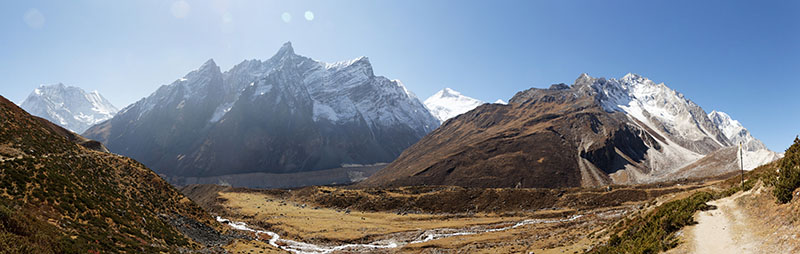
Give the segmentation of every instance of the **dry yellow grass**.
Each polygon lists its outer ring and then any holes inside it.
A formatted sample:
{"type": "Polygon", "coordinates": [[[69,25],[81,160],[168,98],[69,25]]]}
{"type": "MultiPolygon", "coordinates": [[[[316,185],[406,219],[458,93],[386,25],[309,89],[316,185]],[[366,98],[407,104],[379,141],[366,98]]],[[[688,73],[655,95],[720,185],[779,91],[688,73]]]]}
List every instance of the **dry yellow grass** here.
{"type": "MultiPolygon", "coordinates": [[[[371,251],[395,253],[434,253],[441,250],[464,253],[580,253],[608,239],[608,227],[626,217],[634,216],[650,209],[653,204],[665,202],[708,187],[705,183],[665,187],[654,185],[604,192],[589,190],[564,194],[563,198],[574,202],[549,201],[559,209],[523,209],[498,213],[429,213],[400,215],[395,211],[435,210],[436,200],[440,200],[443,206],[458,207],[459,201],[487,205],[475,200],[487,191],[451,191],[456,196],[441,194],[449,188],[433,189],[403,189],[381,190],[343,189],[332,187],[287,191],[277,190],[263,191],[242,189],[197,187],[186,190],[210,211],[233,221],[245,222],[252,228],[276,232],[281,239],[292,240],[325,246],[360,243],[393,242],[400,243],[400,247],[392,249],[354,249],[342,251],[371,251]],[[572,215],[584,215],[577,220],[530,224],[501,231],[487,232],[481,231],[490,228],[507,227],[526,219],[539,218],[564,219],[572,215]],[[480,233],[445,237],[420,243],[403,244],[426,237],[431,233],[473,232],[477,229],[480,233]],[[645,191],[653,191],[658,197],[637,201],[645,191]],[[364,207],[369,211],[335,209],[348,206],[364,207]],[[609,202],[609,206],[590,207],[596,202],[609,202]],[[417,203],[407,206],[402,205],[402,199],[417,203]],[[619,203],[618,196],[627,201],[619,203]]],[[[235,253],[259,253],[266,250],[280,251],[263,240],[239,241],[225,248],[235,253]]],[[[519,205],[507,197],[496,204],[511,202],[513,207],[519,205]]],[[[522,198],[530,198],[530,195],[518,195],[522,198]]],[[[525,202],[539,202],[533,199],[525,202]]]]}
{"type": "MultiPolygon", "coordinates": [[[[542,214],[557,214],[557,211],[542,211],[535,213],[520,213],[516,216],[503,216],[496,214],[477,214],[466,216],[417,214],[399,215],[393,213],[352,211],[346,214],[345,211],[326,208],[316,208],[312,205],[305,206],[267,194],[259,192],[229,192],[223,191],[218,193],[223,216],[236,221],[243,221],[253,226],[278,233],[282,238],[326,245],[335,245],[345,243],[365,243],[377,240],[399,237],[414,237],[424,230],[449,228],[460,229],[476,226],[500,225],[505,226],[542,214]]],[[[426,253],[443,249],[466,253],[569,253],[580,252],[599,242],[599,234],[590,234],[600,230],[614,220],[597,215],[590,215],[573,222],[531,224],[502,231],[484,233],[443,238],[422,243],[411,244],[395,249],[381,251],[408,253],[426,253]]],[[[235,253],[259,253],[264,250],[279,251],[265,242],[251,241],[239,241],[225,248],[235,253]]],[[[630,206],[608,209],[614,211],[631,210],[630,206]]],[[[598,214],[604,211],[597,209],[598,214]]]]}
{"type": "Polygon", "coordinates": [[[324,239],[336,242],[351,242],[373,236],[409,231],[442,228],[461,228],[469,226],[521,221],[523,217],[502,217],[486,214],[478,214],[468,217],[458,217],[442,215],[422,215],[418,214],[398,215],[393,213],[379,212],[365,212],[353,211],[349,213],[326,208],[314,208],[310,206],[279,200],[268,195],[259,193],[221,192],[219,197],[226,200],[224,206],[229,209],[238,217],[251,224],[256,224],[260,222],[268,222],[271,226],[270,230],[278,232],[285,236],[301,240],[308,239],[324,239]]]}
{"type": "Polygon", "coordinates": [[[285,253],[285,251],[279,249],[272,246],[265,242],[253,240],[254,241],[237,239],[224,248],[229,252],[235,254],[270,254],[285,253]]]}

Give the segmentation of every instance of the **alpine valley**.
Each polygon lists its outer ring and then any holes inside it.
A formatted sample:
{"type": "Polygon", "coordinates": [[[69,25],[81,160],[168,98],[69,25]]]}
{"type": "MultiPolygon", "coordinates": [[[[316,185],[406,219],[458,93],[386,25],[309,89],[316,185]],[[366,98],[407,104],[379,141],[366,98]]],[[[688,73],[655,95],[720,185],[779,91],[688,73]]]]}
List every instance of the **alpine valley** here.
{"type": "Polygon", "coordinates": [[[800,241],[761,237],[761,233],[789,235],[800,225],[795,214],[800,202],[790,202],[800,154],[800,139],[783,156],[769,150],[740,123],[724,112],[707,112],[680,93],[633,73],[618,79],[594,78],[582,73],[572,85],[560,84],[518,92],[507,102],[484,103],[447,87],[422,103],[398,81],[374,75],[367,57],[336,63],[323,63],[296,54],[288,42],[270,60],[247,60],[222,73],[213,60],[92,127],[81,136],[69,130],[67,121],[47,121],[54,111],[60,119],[83,119],[88,109],[107,108],[78,89],[59,85],[38,87],[26,101],[42,118],[33,116],[0,97],[0,248],[15,253],[125,252],[232,253],[426,253],[451,252],[476,253],[648,253],[671,249],[677,253],[697,251],[709,240],[699,240],[724,227],[748,237],[747,245],[780,253],[800,250],[800,241]],[[738,223],[751,223],[754,234],[730,226],[729,217],[734,215],[738,223]],[[702,223],[689,228],[694,215],[702,223]],[[738,176],[741,164],[751,171],[738,176]]]}
{"type": "Polygon", "coordinates": [[[0,174],[0,254],[123,253],[238,254],[507,254],[800,253],[800,128],[797,71],[800,67],[799,1],[693,2],[689,5],[663,1],[443,1],[92,1],[43,1],[4,1],[0,17],[0,174]]]}

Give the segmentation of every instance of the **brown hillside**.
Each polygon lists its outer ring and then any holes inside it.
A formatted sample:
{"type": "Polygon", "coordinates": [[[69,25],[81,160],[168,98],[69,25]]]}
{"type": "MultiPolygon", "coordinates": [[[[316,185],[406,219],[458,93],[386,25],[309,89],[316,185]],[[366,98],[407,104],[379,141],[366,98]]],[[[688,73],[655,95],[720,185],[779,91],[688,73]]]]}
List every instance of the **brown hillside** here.
{"type": "Polygon", "coordinates": [[[202,249],[226,242],[216,229],[220,227],[205,212],[150,170],[132,159],[88,149],[72,142],[87,143],[83,138],[28,114],[6,99],[0,96],[0,251],[15,253],[85,253],[90,252],[129,253],[175,252],[202,249]]]}
{"type": "Polygon", "coordinates": [[[469,187],[542,187],[546,188],[603,185],[611,182],[608,175],[629,165],[636,167],[644,158],[644,150],[659,146],[650,135],[626,124],[627,117],[620,113],[607,113],[595,101],[593,90],[585,85],[577,84],[569,88],[555,86],[550,89],[529,89],[514,96],[508,105],[486,104],[450,120],[408,149],[395,161],[362,183],[361,186],[450,185],[469,187]]]}

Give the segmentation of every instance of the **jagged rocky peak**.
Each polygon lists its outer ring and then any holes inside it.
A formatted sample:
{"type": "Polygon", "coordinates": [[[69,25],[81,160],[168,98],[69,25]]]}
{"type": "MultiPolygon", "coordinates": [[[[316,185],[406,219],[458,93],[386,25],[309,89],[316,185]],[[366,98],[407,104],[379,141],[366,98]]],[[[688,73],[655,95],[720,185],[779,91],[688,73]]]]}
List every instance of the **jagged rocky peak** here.
{"type": "Polygon", "coordinates": [[[80,133],[95,124],[106,120],[112,117],[119,110],[114,106],[97,91],[87,92],[80,88],[72,86],[67,86],[62,83],[48,85],[41,85],[32,92],[20,106],[31,114],[44,118],[74,132],[80,133]]]}
{"type": "Polygon", "coordinates": [[[750,151],[755,151],[765,149],[767,149],[765,145],[759,140],[752,136],[750,132],[738,121],[733,119],[727,114],[724,112],[713,110],[708,116],[731,142],[734,145],[742,144],[745,150],[750,151]]]}
{"type": "Polygon", "coordinates": [[[217,65],[213,59],[210,59],[205,62],[197,69],[190,72],[178,81],[189,81],[189,83],[199,81],[199,79],[209,78],[213,76],[221,75],[220,67],[217,65]]]}
{"type": "Polygon", "coordinates": [[[282,46],[275,55],[276,56],[295,55],[295,54],[291,41],[287,41],[287,42],[282,45],[282,46]]]}
{"type": "Polygon", "coordinates": [[[204,62],[198,70],[202,71],[205,70],[215,71],[219,71],[219,67],[212,58],[204,62]]]}

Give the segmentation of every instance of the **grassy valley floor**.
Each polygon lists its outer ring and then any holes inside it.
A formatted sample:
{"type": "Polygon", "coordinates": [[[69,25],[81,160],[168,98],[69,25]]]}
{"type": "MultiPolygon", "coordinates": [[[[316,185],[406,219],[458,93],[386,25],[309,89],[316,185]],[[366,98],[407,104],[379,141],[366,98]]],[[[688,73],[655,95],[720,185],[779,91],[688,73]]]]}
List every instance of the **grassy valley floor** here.
{"type": "MultiPolygon", "coordinates": [[[[463,252],[472,253],[581,253],[608,241],[610,227],[625,219],[651,210],[653,206],[707,188],[709,184],[687,182],[662,185],[618,186],[612,190],[600,189],[496,189],[445,187],[409,187],[389,189],[352,189],[341,187],[311,187],[293,190],[258,190],[205,185],[186,186],[181,191],[213,214],[232,221],[245,223],[253,229],[275,232],[281,237],[276,245],[283,246],[293,244],[282,240],[290,240],[327,247],[349,244],[398,244],[396,248],[381,249],[357,247],[346,248],[339,251],[410,253],[463,252]]],[[[251,233],[252,241],[240,240],[225,248],[236,253],[267,253],[281,250],[269,245],[269,235],[251,233]]]]}

